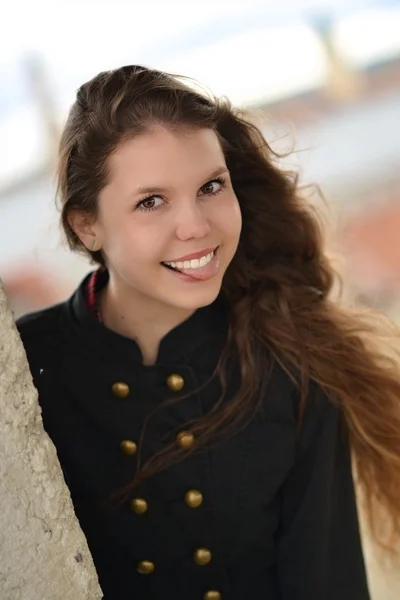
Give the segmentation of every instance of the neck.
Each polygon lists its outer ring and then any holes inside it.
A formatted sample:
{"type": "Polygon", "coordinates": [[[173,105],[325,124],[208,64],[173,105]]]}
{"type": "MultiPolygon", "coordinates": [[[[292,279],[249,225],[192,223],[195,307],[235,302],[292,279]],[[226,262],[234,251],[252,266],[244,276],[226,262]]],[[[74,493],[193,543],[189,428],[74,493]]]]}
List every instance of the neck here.
{"type": "Polygon", "coordinates": [[[194,310],[184,309],[166,305],[151,299],[138,291],[115,280],[110,274],[109,282],[99,293],[98,303],[102,321],[107,328],[119,334],[132,339],[139,345],[145,366],[156,363],[160,342],[166,334],[192,315],[194,310]]]}

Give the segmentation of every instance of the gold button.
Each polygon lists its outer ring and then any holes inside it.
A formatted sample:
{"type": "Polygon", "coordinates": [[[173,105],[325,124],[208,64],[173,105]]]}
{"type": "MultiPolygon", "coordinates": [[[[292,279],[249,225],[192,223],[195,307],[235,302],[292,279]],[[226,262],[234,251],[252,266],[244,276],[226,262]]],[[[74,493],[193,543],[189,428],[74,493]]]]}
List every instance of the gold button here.
{"type": "Polygon", "coordinates": [[[167,385],[170,390],[176,392],[178,392],[182,390],[184,386],[184,380],[182,376],[178,374],[172,374],[168,376],[167,381],[167,385]]]}
{"type": "Polygon", "coordinates": [[[194,555],[194,559],[195,563],[201,566],[204,566],[210,563],[212,556],[210,550],[209,550],[205,548],[199,548],[195,551],[194,555]]]}
{"type": "Polygon", "coordinates": [[[119,398],[126,398],[129,394],[130,390],[128,385],[125,383],[121,382],[117,382],[112,385],[112,391],[113,395],[119,398]]]}
{"type": "Polygon", "coordinates": [[[153,573],[155,566],[151,561],[142,561],[138,563],[137,568],[137,572],[141,574],[146,575],[153,573]]]}
{"type": "Polygon", "coordinates": [[[120,448],[124,454],[129,455],[135,455],[137,452],[137,444],[134,442],[130,440],[122,440],[120,444],[120,448]]]}
{"type": "Polygon", "coordinates": [[[148,505],[146,501],[146,500],[139,498],[134,498],[131,502],[131,508],[133,512],[140,515],[146,513],[148,509],[148,505]]]}
{"type": "Polygon", "coordinates": [[[201,492],[193,489],[194,490],[189,490],[186,492],[184,497],[186,505],[190,507],[191,508],[197,508],[202,504],[203,500],[203,496],[201,492]]]}
{"type": "Polygon", "coordinates": [[[222,597],[220,592],[215,590],[211,590],[207,592],[206,592],[204,596],[204,600],[222,600],[222,597]]]}
{"type": "Polygon", "coordinates": [[[189,449],[193,444],[195,439],[193,433],[187,431],[183,431],[179,433],[178,434],[176,439],[179,446],[184,449],[189,449]]]}

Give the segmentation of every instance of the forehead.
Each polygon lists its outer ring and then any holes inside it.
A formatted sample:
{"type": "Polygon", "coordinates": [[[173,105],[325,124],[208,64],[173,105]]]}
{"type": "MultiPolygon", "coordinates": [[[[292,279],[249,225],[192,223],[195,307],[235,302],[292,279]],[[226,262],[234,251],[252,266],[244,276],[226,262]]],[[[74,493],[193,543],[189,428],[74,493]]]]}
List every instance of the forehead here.
{"type": "Polygon", "coordinates": [[[156,126],[149,131],[129,140],[124,141],[113,154],[109,163],[110,184],[131,185],[139,186],[144,185],[168,185],[181,179],[195,178],[205,176],[219,165],[225,165],[225,159],[217,136],[213,130],[208,128],[196,129],[180,127],[175,129],[170,129],[160,126],[156,126]]]}

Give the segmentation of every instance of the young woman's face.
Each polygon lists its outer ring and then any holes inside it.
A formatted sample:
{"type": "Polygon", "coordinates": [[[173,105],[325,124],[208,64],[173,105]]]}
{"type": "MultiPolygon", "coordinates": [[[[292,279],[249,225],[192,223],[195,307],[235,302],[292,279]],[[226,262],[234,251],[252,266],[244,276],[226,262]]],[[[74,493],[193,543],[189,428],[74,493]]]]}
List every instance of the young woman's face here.
{"type": "Polygon", "coordinates": [[[108,268],[115,281],[153,302],[192,310],[211,303],[219,294],[223,276],[237,249],[241,228],[241,215],[237,198],[232,187],[224,156],[216,135],[211,129],[194,130],[185,128],[170,130],[157,125],[150,132],[123,143],[110,158],[110,182],[99,195],[99,216],[93,228],[105,254],[108,268]]]}

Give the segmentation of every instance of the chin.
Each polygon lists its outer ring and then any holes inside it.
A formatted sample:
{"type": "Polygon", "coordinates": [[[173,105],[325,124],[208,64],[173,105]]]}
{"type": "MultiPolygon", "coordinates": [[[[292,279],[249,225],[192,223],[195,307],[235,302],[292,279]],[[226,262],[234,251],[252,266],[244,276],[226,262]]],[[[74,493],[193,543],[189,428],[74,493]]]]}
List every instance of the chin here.
{"type": "Polygon", "coordinates": [[[219,295],[221,288],[221,280],[212,285],[204,286],[204,289],[199,289],[191,291],[189,289],[187,293],[180,293],[176,291],[169,303],[182,309],[193,310],[207,306],[213,303],[219,295]]]}

